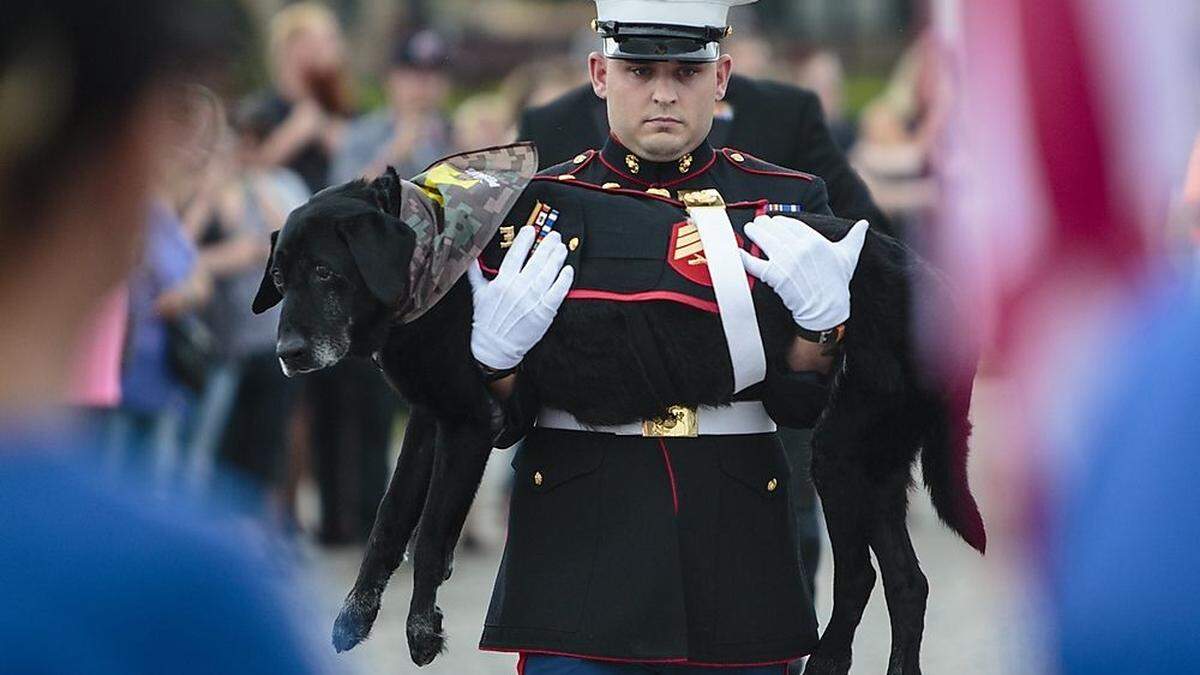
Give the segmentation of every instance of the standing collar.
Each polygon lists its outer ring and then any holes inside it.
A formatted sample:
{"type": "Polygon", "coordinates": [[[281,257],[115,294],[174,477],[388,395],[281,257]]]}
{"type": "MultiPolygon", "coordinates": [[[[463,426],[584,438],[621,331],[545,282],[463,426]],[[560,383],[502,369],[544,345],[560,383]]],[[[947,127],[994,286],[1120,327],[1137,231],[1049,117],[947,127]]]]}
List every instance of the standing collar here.
{"type": "Polygon", "coordinates": [[[666,187],[689,180],[709,170],[717,157],[707,138],[697,147],[677,160],[666,162],[655,162],[640,157],[625,147],[611,132],[600,154],[600,159],[610,170],[619,174],[625,179],[643,187],[666,187]]]}

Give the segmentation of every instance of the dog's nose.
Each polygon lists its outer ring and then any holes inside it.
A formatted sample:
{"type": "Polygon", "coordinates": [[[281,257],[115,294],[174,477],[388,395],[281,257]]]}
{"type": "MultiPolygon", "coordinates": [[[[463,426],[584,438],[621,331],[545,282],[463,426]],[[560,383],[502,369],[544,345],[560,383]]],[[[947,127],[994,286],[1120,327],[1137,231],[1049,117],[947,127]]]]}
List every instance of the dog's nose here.
{"type": "Polygon", "coordinates": [[[278,357],[285,362],[291,362],[302,356],[306,350],[307,346],[306,342],[303,338],[295,337],[288,337],[280,339],[277,343],[276,352],[278,357]]]}

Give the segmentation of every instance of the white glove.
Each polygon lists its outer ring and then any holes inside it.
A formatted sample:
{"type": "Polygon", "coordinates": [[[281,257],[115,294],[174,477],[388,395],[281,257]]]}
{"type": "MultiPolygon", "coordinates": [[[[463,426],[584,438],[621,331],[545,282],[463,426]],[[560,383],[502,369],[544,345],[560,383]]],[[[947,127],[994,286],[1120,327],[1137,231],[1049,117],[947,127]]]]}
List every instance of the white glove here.
{"type": "Polygon", "coordinates": [[[767,260],[759,259],[743,249],[742,256],[745,269],[776,291],[792,314],[797,325],[807,330],[822,331],[836,328],[850,317],[850,298],[849,283],[857,265],[868,229],[868,221],[860,220],[840,242],[832,242],[799,220],[783,216],[763,216],[746,225],[745,234],[760,247],[767,256],[767,260]]]}
{"type": "Polygon", "coordinates": [[[557,231],[552,232],[543,239],[522,269],[535,238],[535,228],[527,226],[522,228],[504,257],[495,278],[490,282],[486,281],[478,265],[468,266],[468,277],[472,287],[474,306],[471,346],[474,358],[483,365],[494,370],[505,370],[516,367],[527,353],[543,336],[551,324],[573,281],[573,268],[563,265],[568,251],[557,231]]]}

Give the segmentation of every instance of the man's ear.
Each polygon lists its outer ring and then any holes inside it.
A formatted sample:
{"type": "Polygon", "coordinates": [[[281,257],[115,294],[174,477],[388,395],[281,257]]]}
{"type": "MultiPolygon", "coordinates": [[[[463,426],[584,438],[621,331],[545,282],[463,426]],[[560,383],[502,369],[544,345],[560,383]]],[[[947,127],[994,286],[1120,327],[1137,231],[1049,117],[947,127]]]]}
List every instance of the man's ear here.
{"type": "Polygon", "coordinates": [[[381,302],[390,307],[402,305],[407,296],[411,261],[416,237],[412,230],[395,216],[377,211],[338,225],[338,232],[347,245],[358,269],[370,292],[381,302]]]}
{"type": "Polygon", "coordinates": [[[720,101],[724,99],[726,94],[732,71],[732,57],[727,54],[722,54],[716,65],[717,89],[716,96],[716,100],[720,101]]]}
{"type": "Polygon", "coordinates": [[[601,99],[606,98],[607,92],[608,66],[606,57],[597,52],[591,52],[588,58],[589,74],[594,93],[601,99]]]}
{"type": "Polygon", "coordinates": [[[393,166],[388,166],[384,173],[370,183],[369,187],[375,199],[376,205],[385,212],[398,217],[401,203],[401,180],[393,166]]]}
{"type": "Polygon", "coordinates": [[[267,258],[266,267],[260,286],[252,304],[252,311],[256,314],[261,314],[281,302],[282,298],[274,282],[272,274],[273,260],[279,231],[273,231],[270,236],[270,252],[267,258]]]}

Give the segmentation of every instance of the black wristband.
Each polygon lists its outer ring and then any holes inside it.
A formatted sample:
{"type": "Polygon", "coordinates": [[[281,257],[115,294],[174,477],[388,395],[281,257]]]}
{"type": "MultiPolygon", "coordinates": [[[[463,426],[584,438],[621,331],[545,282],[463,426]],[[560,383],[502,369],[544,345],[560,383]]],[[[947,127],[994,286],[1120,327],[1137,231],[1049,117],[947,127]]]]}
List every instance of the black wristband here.
{"type": "Polygon", "coordinates": [[[813,331],[797,326],[796,331],[797,336],[806,341],[822,345],[837,344],[841,342],[844,336],[845,330],[845,324],[841,324],[833,328],[822,331],[813,331]]]}
{"type": "Polygon", "coordinates": [[[491,368],[483,364],[476,360],[475,364],[485,383],[489,384],[505,378],[517,372],[519,365],[511,368],[499,370],[491,368]]]}

